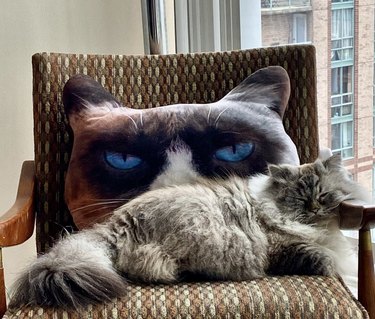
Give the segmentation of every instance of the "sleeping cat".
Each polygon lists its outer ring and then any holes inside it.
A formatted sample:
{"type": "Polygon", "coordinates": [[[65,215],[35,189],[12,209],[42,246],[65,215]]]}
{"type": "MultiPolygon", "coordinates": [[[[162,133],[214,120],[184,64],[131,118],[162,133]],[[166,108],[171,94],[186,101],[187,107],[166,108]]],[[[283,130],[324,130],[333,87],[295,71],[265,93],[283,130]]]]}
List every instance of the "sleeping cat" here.
{"type": "Polygon", "coordinates": [[[107,301],[126,293],[126,280],[169,283],[195,276],[217,280],[247,280],[269,275],[299,274],[304,275],[333,275],[337,272],[342,273],[346,258],[350,253],[350,247],[339,231],[337,208],[342,201],[348,199],[364,199],[366,195],[342,166],[340,157],[334,156],[326,160],[300,166],[286,165],[269,165],[269,175],[260,174],[249,178],[230,177],[226,179],[211,179],[203,178],[190,184],[162,188],[146,192],[117,209],[107,222],[69,236],[58,243],[45,255],[38,258],[18,280],[10,306],[14,308],[31,305],[77,308],[93,303],[107,301]]]}
{"type": "Polygon", "coordinates": [[[74,135],[74,143],[66,179],[65,198],[77,228],[82,229],[104,220],[113,210],[129,200],[150,189],[190,182],[202,176],[210,178],[232,175],[244,177],[265,172],[267,168],[267,163],[276,164],[286,163],[299,164],[296,148],[284,129],[282,119],[289,98],[290,86],[288,74],[283,68],[274,66],[262,69],[252,74],[219,101],[207,104],[178,104],[141,110],[122,107],[119,102],[98,83],[87,76],[79,75],[72,78],[66,83],[63,94],[63,101],[74,135]]]}

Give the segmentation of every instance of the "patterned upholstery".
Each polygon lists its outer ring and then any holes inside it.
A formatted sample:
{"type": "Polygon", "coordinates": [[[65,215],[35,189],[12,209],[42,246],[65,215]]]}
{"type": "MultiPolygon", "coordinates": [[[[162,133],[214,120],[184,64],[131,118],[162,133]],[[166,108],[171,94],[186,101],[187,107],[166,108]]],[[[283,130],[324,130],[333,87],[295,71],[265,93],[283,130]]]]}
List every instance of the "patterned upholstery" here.
{"type": "Polygon", "coordinates": [[[72,75],[80,73],[88,74],[97,80],[126,106],[136,108],[146,108],[177,103],[206,103],[218,100],[249,75],[258,69],[271,65],[281,65],[287,70],[291,79],[291,96],[284,123],[288,133],[297,146],[301,161],[305,162],[316,160],[318,149],[318,142],[315,79],[315,49],[311,46],[286,46],[233,52],[156,56],[117,56],[48,54],[46,53],[33,55],[33,86],[35,153],[37,185],[36,207],[37,211],[37,247],[39,252],[45,251],[66,228],[70,230],[73,226],[70,215],[64,203],[64,178],[69,160],[72,143],[72,135],[63,110],[61,94],[63,86],[72,75]]]}
{"type": "MultiPolygon", "coordinates": [[[[63,110],[61,94],[64,84],[72,75],[80,73],[88,74],[97,80],[127,107],[147,108],[176,103],[206,103],[218,100],[250,74],[260,68],[271,65],[280,65],[288,71],[291,81],[291,96],[284,122],[286,130],[296,144],[302,163],[314,160],[318,153],[318,138],[315,81],[315,49],[308,45],[295,45],[228,52],[195,54],[181,54],[162,56],[81,55],[45,53],[33,55],[33,87],[35,138],[37,237],[37,250],[43,252],[66,230],[74,229],[71,217],[64,203],[64,180],[72,146],[72,134],[63,110]]],[[[183,283],[175,285],[140,286],[129,285],[128,295],[111,303],[88,308],[84,313],[70,314],[49,309],[31,309],[18,312],[12,315],[8,313],[4,318],[235,318],[313,318],[341,317],[346,318],[367,318],[367,314],[346,289],[338,278],[292,276],[288,277],[272,277],[247,282],[183,283]]]]}
{"type": "Polygon", "coordinates": [[[351,319],[368,318],[367,314],[361,305],[354,299],[337,278],[285,276],[287,277],[273,277],[237,283],[229,282],[201,283],[183,283],[175,285],[140,286],[130,285],[126,296],[113,302],[97,306],[90,306],[81,313],[61,311],[50,309],[37,308],[18,311],[12,314],[8,313],[4,318],[29,318],[48,319],[69,318],[80,319],[129,318],[133,319],[144,318],[172,319],[179,318],[270,318],[346,318],[351,319]]]}

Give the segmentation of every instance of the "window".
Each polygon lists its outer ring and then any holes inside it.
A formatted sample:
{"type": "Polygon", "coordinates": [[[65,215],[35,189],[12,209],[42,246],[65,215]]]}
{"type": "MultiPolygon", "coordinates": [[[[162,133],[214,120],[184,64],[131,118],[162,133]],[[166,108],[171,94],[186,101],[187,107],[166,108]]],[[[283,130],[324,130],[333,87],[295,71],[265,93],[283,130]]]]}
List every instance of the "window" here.
{"type": "Polygon", "coordinates": [[[223,51],[244,48],[257,47],[261,46],[261,7],[258,0],[222,0],[218,1],[212,0],[192,0],[188,1],[184,0],[175,0],[176,42],[177,52],[223,51]]]}
{"type": "Polygon", "coordinates": [[[332,61],[338,61],[353,60],[353,45],[354,39],[353,35],[354,31],[354,12],[353,8],[348,8],[346,9],[333,9],[332,12],[331,28],[332,36],[331,41],[332,48],[332,52],[331,57],[332,61]]]}
{"type": "Polygon", "coordinates": [[[293,43],[300,43],[307,42],[307,19],[306,14],[294,14],[293,17],[293,43]]]}
{"type": "Polygon", "coordinates": [[[374,17],[374,52],[374,56],[373,73],[373,147],[375,147],[375,8],[373,13],[374,17]]]}
{"type": "MultiPolygon", "coordinates": [[[[373,70],[373,147],[375,147],[375,63],[374,61],[373,70]]],[[[375,52],[374,54],[374,59],[375,57],[375,52]]]]}
{"type": "Polygon", "coordinates": [[[331,148],[334,153],[340,153],[343,158],[350,158],[354,156],[353,148],[354,138],[353,130],[354,126],[353,114],[354,114],[353,80],[354,36],[354,14],[353,1],[332,1],[331,30],[331,125],[331,148]]]}
{"type": "Polygon", "coordinates": [[[353,156],[353,121],[344,122],[332,124],[332,128],[331,132],[332,138],[332,153],[341,153],[342,158],[349,158],[353,156]]]}
{"type": "Polygon", "coordinates": [[[338,117],[351,116],[350,119],[352,119],[353,111],[353,66],[347,66],[341,67],[332,68],[331,73],[331,117],[334,118],[338,117]]]}

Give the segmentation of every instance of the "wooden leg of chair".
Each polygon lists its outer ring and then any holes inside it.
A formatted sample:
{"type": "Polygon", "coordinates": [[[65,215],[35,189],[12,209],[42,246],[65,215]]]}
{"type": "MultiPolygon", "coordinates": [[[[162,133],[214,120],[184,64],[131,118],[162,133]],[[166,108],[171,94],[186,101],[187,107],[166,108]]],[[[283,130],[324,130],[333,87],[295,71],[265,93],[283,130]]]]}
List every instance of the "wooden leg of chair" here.
{"type": "Polygon", "coordinates": [[[374,264],[370,229],[361,229],[359,232],[359,255],[358,278],[358,298],[362,305],[365,307],[369,314],[371,319],[375,319],[375,287],[374,264]]]}
{"type": "Polygon", "coordinates": [[[0,317],[1,319],[6,311],[6,293],[4,276],[4,272],[2,260],[2,250],[0,247],[0,317]]]}

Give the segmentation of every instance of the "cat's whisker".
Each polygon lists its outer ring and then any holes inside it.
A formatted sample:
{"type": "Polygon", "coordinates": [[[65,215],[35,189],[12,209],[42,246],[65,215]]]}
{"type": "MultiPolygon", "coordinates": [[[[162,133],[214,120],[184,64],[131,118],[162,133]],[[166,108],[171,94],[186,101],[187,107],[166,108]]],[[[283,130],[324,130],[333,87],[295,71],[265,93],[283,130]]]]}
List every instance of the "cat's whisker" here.
{"type": "Polygon", "coordinates": [[[88,200],[91,200],[89,201],[96,202],[109,202],[107,201],[111,202],[115,201],[122,202],[126,202],[130,200],[131,199],[125,198],[92,198],[88,200]]]}
{"type": "Polygon", "coordinates": [[[214,126],[217,127],[218,123],[220,119],[220,118],[224,112],[225,112],[230,108],[228,107],[224,109],[224,110],[219,113],[214,123],[214,126]]]}
{"type": "Polygon", "coordinates": [[[81,216],[85,216],[93,214],[110,209],[110,211],[105,214],[99,214],[101,215],[97,217],[99,218],[103,218],[101,217],[108,214],[109,215],[111,215],[113,212],[115,210],[121,206],[112,205],[110,206],[104,206],[97,208],[86,211],[83,211],[81,214],[81,216]]]}
{"type": "Polygon", "coordinates": [[[143,127],[143,113],[141,110],[139,113],[140,126],[143,127]]]}
{"type": "Polygon", "coordinates": [[[212,105],[210,103],[207,117],[207,124],[210,125],[210,117],[212,109],[212,105]]]}
{"type": "Polygon", "coordinates": [[[112,212],[107,212],[109,213],[106,213],[94,219],[93,220],[94,223],[101,222],[107,218],[112,215],[112,212]]]}
{"type": "Polygon", "coordinates": [[[92,105],[85,99],[83,98],[79,95],[75,93],[72,93],[73,97],[74,96],[81,101],[83,106],[87,109],[92,109],[92,105]]]}
{"type": "MultiPolygon", "coordinates": [[[[81,101],[82,107],[83,105],[85,109],[90,110],[94,109],[96,106],[93,106],[89,101],[85,99],[81,96],[75,93],[73,93],[71,94],[77,98],[77,99],[81,101]]],[[[118,104],[119,103],[107,101],[100,104],[97,106],[102,107],[107,108],[108,112],[112,112],[113,110],[114,109],[120,107],[118,104]],[[115,103],[115,105],[112,104],[115,103]]]]}
{"type": "Polygon", "coordinates": [[[138,131],[138,126],[136,122],[132,117],[127,114],[124,115],[129,118],[133,123],[135,128],[135,131],[138,131]]]}
{"type": "Polygon", "coordinates": [[[104,206],[102,207],[101,207],[93,209],[86,211],[81,212],[80,215],[81,217],[85,217],[85,219],[88,215],[90,219],[90,223],[93,223],[93,221],[97,222],[98,221],[102,222],[104,218],[108,216],[113,215],[113,212],[120,206],[104,206]]]}
{"type": "MultiPolygon", "coordinates": [[[[83,210],[90,208],[96,207],[100,207],[106,205],[107,208],[109,204],[110,205],[114,206],[119,204],[118,203],[121,201],[105,201],[107,202],[102,202],[90,204],[76,208],[71,210],[71,213],[83,210]]],[[[125,200],[124,203],[126,202],[125,200]]]]}
{"type": "Polygon", "coordinates": [[[109,103],[107,102],[102,105],[107,108],[108,112],[112,112],[114,108],[117,108],[113,106],[112,103],[109,103]]]}
{"type": "Polygon", "coordinates": [[[136,122],[131,116],[127,114],[128,112],[124,106],[123,108],[121,108],[122,113],[128,118],[131,120],[135,128],[135,131],[138,131],[138,126],[136,122]]]}

